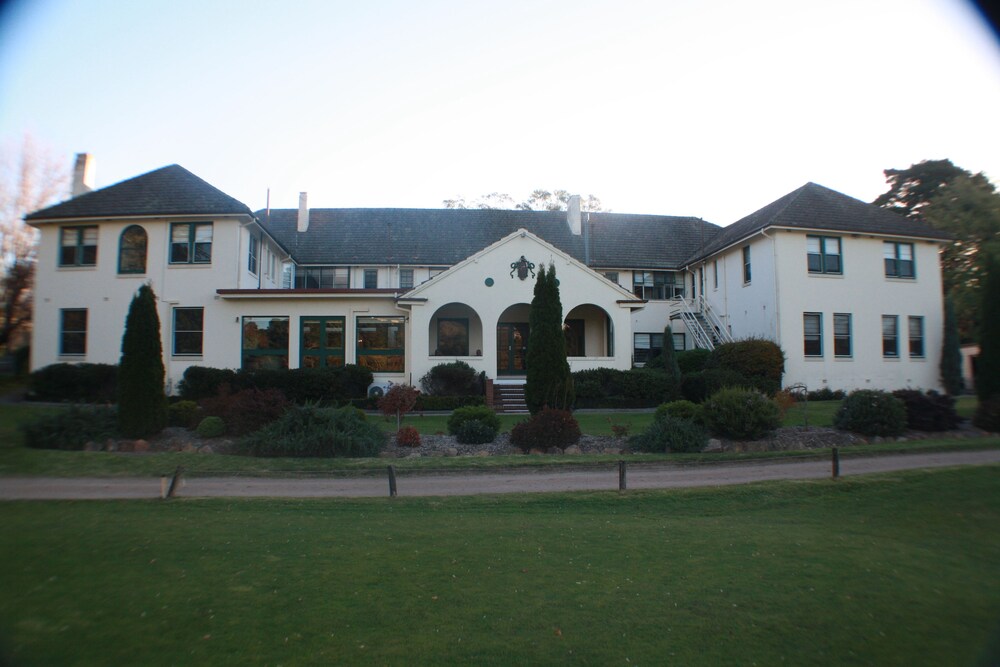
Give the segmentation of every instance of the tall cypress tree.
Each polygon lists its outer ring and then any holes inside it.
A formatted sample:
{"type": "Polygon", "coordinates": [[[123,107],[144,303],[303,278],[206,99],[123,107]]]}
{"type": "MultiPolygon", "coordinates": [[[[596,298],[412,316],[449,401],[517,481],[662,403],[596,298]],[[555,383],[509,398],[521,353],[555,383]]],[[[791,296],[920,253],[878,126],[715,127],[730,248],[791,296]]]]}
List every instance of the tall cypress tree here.
{"type": "Polygon", "coordinates": [[[140,287],[129,308],[122,343],[122,353],[118,370],[118,423],[121,434],[127,437],[145,437],[161,431],[166,423],[167,400],[164,391],[165,372],[163,363],[159,320],[156,308],[156,296],[148,284],[140,287]]]}
{"type": "Polygon", "coordinates": [[[942,383],[947,393],[952,396],[957,396],[962,393],[964,386],[962,375],[962,360],[960,346],[958,323],[952,298],[950,296],[945,298],[945,308],[944,331],[940,369],[942,383]]]}
{"type": "Polygon", "coordinates": [[[666,373],[679,383],[681,379],[681,373],[674,348],[672,328],[668,323],[664,330],[661,356],[663,357],[663,366],[666,373]]]}
{"type": "Polygon", "coordinates": [[[984,264],[985,273],[982,294],[980,334],[980,350],[975,381],[977,394],[981,402],[993,397],[1000,396],[1000,272],[996,257],[987,251],[984,264]]]}
{"type": "Polygon", "coordinates": [[[569,409],[573,402],[573,386],[567,358],[565,336],[563,330],[562,308],[554,265],[550,265],[547,271],[543,265],[538,272],[529,318],[529,330],[525,398],[529,411],[534,415],[545,406],[561,409],[569,409]]]}

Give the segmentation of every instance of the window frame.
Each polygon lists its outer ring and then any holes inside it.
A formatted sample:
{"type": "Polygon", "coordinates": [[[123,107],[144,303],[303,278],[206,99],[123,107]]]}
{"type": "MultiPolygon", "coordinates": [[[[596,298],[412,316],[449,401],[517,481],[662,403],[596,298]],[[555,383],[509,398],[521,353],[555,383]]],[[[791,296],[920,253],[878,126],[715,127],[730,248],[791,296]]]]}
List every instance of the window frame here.
{"type": "Polygon", "coordinates": [[[853,356],[852,325],[852,315],[849,313],[833,313],[833,317],[834,355],[835,358],[849,358],[853,356]],[[846,333],[838,333],[838,319],[842,322],[846,322],[846,333]],[[846,340],[846,352],[839,351],[846,340]]]}
{"type": "Polygon", "coordinates": [[[117,273],[120,275],[141,275],[146,274],[148,250],[148,234],[144,228],[140,225],[133,224],[125,227],[119,236],[117,273]],[[139,256],[140,245],[141,247],[141,268],[137,269],[124,269],[126,253],[132,256],[130,262],[136,262],[139,256]],[[126,247],[126,234],[136,231],[141,232],[141,245],[137,238],[131,241],[135,246],[130,246],[126,247]]]}
{"type": "Polygon", "coordinates": [[[204,307],[184,307],[174,307],[172,310],[172,356],[195,357],[203,356],[204,352],[204,307]],[[180,311],[191,312],[197,311],[199,318],[199,328],[189,328],[181,329],[178,325],[178,315],[180,311]],[[180,351],[182,346],[178,344],[181,336],[194,338],[193,334],[197,334],[197,351],[180,351]]]}
{"type": "Polygon", "coordinates": [[[357,365],[369,368],[374,373],[405,373],[406,367],[406,318],[399,316],[357,316],[355,320],[356,334],[355,356],[357,365]],[[388,329],[385,336],[387,346],[379,348],[369,347],[363,347],[366,326],[382,326],[399,328],[393,337],[388,329]],[[387,347],[391,339],[399,345],[393,347],[387,347]],[[385,365],[378,360],[383,357],[387,359],[385,365]]]}
{"type": "MultiPolygon", "coordinates": [[[[289,368],[289,338],[290,318],[286,315],[269,316],[263,315],[241,316],[241,368],[250,370],[279,368],[289,368]],[[258,321],[267,321],[268,325],[264,331],[270,332],[271,325],[285,323],[285,347],[247,347],[247,329],[249,324],[256,324],[258,321]],[[270,360],[277,357],[276,365],[270,360]]],[[[267,333],[267,339],[270,343],[271,334],[267,333]]],[[[280,337],[280,331],[274,332],[280,337]]],[[[257,332],[263,331],[258,327],[257,332]]]]}
{"type": "Polygon", "coordinates": [[[807,235],[807,272],[812,275],[843,275],[843,242],[841,237],[816,235],[807,235]],[[819,245],[818,252],[812,252],[809,246],[811,241],[817,241],[819,245]],[[837,253],[828,251],[828,242],[835,242],[837,246],[837,253]],[[812,260],[814,256],[818,258],[818,268],[813,268],[812,260]],[[836,268],[830,268],[829,265],[834,257],[836,258],[836,268]]]}
{"type": "Polygon", "coordinates": [[[470,356],[470,329],[469,318],[457,317],[438,317],[436,323],[435,352],[433,356],[443,356],[447,357],[466,356],[470,356]],[[458,339],[459,352],[441,350],[442,332],[442,324],[447,323],[457,324],[464,328],[464,341],[459,335],[458,339]]]}
{"type": "Polygon", "coordinates": [[[654,351],[661,354],[663,343],[663,332],[635,332],[633,335],[633,358],[632,362],[633,366],[637,366],[641,364],[645,365],[655,356],[654,351]],[[646,337],[648,342],[647,347],[639,347],[639,337],[646,337]],[[638,350],[649,350],[640,361],[638,350]]]}
{"type": "Polygon", "coordinates": [[[915,244],[910,242],[888,241],[883,241],[883,259],[885,278],[904,280],[916,280],[915,244]],[[904,247],[909,249],[909,260],[903,259],[901,251],[904,247]],[[904,271],[908,264],[909,271],[908,275],[904,271]],[[890,257],[890,247],[892,252],[890,257]]]}
{"type": "Polygon", "coordinates": [[[351,267],[331,265],[297,266],[292,283],[296,289],[350,289],[351,267]],[[308,283],[315,282],[314,286],[308,283]]]}
{"type": "Polygon", "coordinates": [[[259,266],[260,242],[256,234],[249,234],[248,253],[248,263],[247,267],[249,272],[254,276],[258,275],[259,266]]]}
{"type": "Polygon", "coordinates": [[[823,345],[823,314],[820,312],[803,312],[803,353],[806,358],[821,358],[824,356],[823,345]],[[810,320],[815,320],[815,329],[811,333],[809,324],[810,320]]]}
{"type": "Polygon", "coordinates": [[[98,258],[99,234],[99,227],[95,225],[75,225],[71,226],[64,226],[59,228],[59,243],[58,266],[62,268],[73,268],[96,267],[98,258]],[[66,245],[65,241],[67,232],[75,234],[75,242],[71,245],[66,245]],[[86,244],[88,231],[93,233],[93,244],[86,244]],[[66,250],[72,250],[72,261],[66,261],[66,250]],[[92,257],[88,257],[88,248],[93,248],[92,257]]]}
{"type": "Polygon", "coordinates": [[[749,244],[742,247],[743,277],[743,284],[748,285],[752,283],[751,255],[751,247],[749,244]]]}
{"type": "Polygon", "coordinates": [[[414,269],[410,268],[399,268],[399,289],[413,289],[414,285],[414,269]],[[404,275],[408,275],[408,281],[404,281],[404,275]]]}
{"type": "Polygon", "coordinates": [[[899,342],[898,315],[882,315],[881,319],[882,325],[882,342],[883,358],[892,359],[897,359],[900,357],[899,352],[899,342]],[[891,323],[891,327],[886,327],[891,323]]]}
{"type": "Polygon", "coordinates": [[[301,316],[299,320],[299,335],[300,346],[299,368],[322,368],[341,367],[346,364],[346,347],[347,333],[345,316],[301,316]],[[316,322],[319,328],[318,335],[319,345],[314,348],[306,348],[306,332],[305,327],[308,322],[316,322]],[[328,324],[340,324],[341,342],[341,347],[327,345],[328,324]],[[313,357],[319,360],[317,365],[308,365],[306,360],[313,357]],[[331,357],[340,360],[332,366],[328,363],[331,357]]]}
{"type": "Polygon", "coordinates": [[[633,292],[638,298],[653,301],[683,299],[685,295],[685,287],[683,275],[678,283],[677,278],[677,273],[669,271],[645,271],[633,270],[633,292]]]}
{"type": "Polygon", "coordinates": [[[86,355],[89,319],[88,308],[64,308],[60,309],[59,332],[59,355],[62,357],[82,357],[86,355]],[[82,329],[67,329],[67,315],[82,313],[83,315],[82,329]],[[79,336],[79,351],[69,350],[67,344],[68,340],[76,340],[79,336]],[[75,338],[70,339],[70,335],[75,338]]]}
{"type": "Polygon", "coordinates": [[[367,268],[363,270],[363,289],[378,289],[378,269],[367,268]]]}
{"type": "Polygon", "coordinates": [[[193,222],[172,222],[169,229],[168,260],[169,265],[210,265],[212,261],[212,251],[214,243],[214,223],[209,221],[197,221],[193,222]],[[175,230],[187,228],[186,239],[182,241],[175,241],[175,230]],[[209,229],[209,238],[207,242],[203,240],[199,241],[198,229],[209,229]],[[178,259],[178,251],[183,248],[185,255],[183,259],[178,259]],[[207,246],[207,258],[200,252],[199,246],[203,249],[207,246]]]}
{"type": "Polygon", "coordinates": [[[908,344],[909,358],[914,359],[921,359],[925,358],[925,329],[923,316],[908,316],[908,344]],[[919,331],[915,337],[913,325],[917,323],[919,331]],[[915,352],[915,345],[917,348],[915,352]]]}

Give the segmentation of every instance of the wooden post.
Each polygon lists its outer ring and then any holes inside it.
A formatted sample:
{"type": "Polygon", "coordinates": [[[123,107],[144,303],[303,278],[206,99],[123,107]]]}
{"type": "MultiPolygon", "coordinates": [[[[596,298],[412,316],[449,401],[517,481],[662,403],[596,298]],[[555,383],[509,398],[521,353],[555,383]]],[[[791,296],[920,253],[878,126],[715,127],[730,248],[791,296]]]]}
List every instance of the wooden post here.
{"type": "Polygon", "coordinates": [[[618,462],[619,482],[619,490],[622,491],[626,490],[626,463],[623,459],[618,462]]]}
{"type": "Polygon", "coordinates": [[[389,483],[389,493],[390,497],[396,497],[397,493],[396,480],[394,466],[390,465],[387,468],[389,483]]]}
{"type": "Polygon", "coordinates": [[[178,465],[171,480],[166,496],[168,498],[173,498],[179,489],[181,479],[182,467],[178,465]]]}
{"type": "Polygon", "coordinates": [[[832,477],[835,479],[839,477],[840,473],[839,448],[833,446],[832,451],[832,477]]]}

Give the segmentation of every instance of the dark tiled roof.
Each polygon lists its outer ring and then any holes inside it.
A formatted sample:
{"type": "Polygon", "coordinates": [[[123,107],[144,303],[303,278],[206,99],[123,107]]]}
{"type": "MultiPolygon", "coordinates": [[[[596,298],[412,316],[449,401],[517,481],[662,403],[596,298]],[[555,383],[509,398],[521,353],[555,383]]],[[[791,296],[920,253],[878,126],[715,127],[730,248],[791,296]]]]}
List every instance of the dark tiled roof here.
{"type": "Polygon", "coordinates": [[[32,213],[25,217],[26,221],[57,219],[151,215],[192,215],[251,214],[250,209],[244,204],[224,193],[184,168],[175,164],[155,170],[32,213]]]}
{"type": "Polygon", "coordinates": [[[700,259],[751,236],[768,227],[783,227],[923,238],[948,240],[953,237],[947,233],[933,228],[928,225],[908,219],[898,214],[810,182],[803,186],[727,227],[702,251],[693,253],[688,261],[700,259]]]}
{"type": "MultiPolygon", "coordinates": [[[[571,233],[564,212],[479,209],[310,209],[309,231],[300,234],[296,230],[298,212],[295,208],[256,212],[262,225],[301,264],[380,264],[453,265],[523,227],[581,262],[588,259],[583,237],[571,233]]],[[[681,261],[719,233],[719,227],[695,218],[604,213],[591,213],[589,219],[590,252],[589,264],[596,267],[659,268],[677,267],[681,261]]]]}

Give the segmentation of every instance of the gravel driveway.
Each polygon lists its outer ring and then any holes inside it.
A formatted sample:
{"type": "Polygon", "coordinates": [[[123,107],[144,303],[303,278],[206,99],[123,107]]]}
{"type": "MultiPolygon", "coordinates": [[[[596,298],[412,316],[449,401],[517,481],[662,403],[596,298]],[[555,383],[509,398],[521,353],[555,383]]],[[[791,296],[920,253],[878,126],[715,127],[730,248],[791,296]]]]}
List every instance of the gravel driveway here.
{"type": "MultiPolygon", "coordinates": [[[[397,472],[398,496],[432,496],[603,490],[618,489],[618,469],[615,465],[583,471],[512,471],[492,473],[462,472],[437,474],[397,472]]],[[[693,465],[631,465],[627,472],[627,489],[672,488],[742,484],[760,481],[822,478],[831,476],[831,463],[827,460],[720,463],[693,465]]],[[[177,495],[185,497],[379,497],[389,495],[387,477],[343,478],[307,478],[192,477],[186,480],[177,495]]],[[[0,477],[0,500],[157,498],[161,493],[161,480],[156,478],[30,478],[0,477]]],[[[846,458],[841,460],[841,476],[847,476],[922,468],[1000,463],[1000,449],[960,452],[921,453],[873,457],[846,458]]]]}

